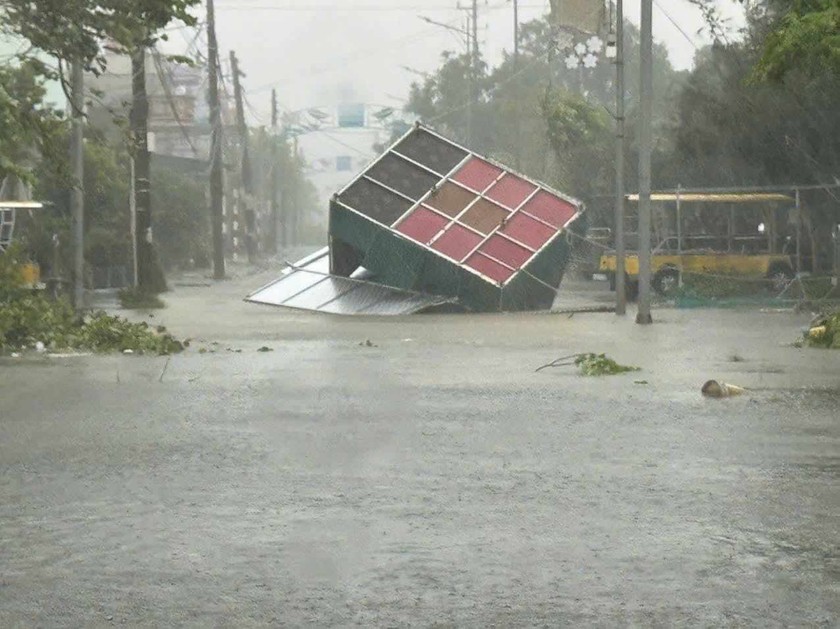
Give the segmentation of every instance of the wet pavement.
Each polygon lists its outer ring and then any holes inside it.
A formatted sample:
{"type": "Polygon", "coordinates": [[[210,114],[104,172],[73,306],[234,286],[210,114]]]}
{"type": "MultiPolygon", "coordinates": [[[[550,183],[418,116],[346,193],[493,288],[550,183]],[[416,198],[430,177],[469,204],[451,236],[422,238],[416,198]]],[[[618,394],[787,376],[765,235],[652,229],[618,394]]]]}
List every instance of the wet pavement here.
{"type": "MultiPolygon", "coordinates": [[[[0,359],[0,626],[501,626],[838,626],[840,608],[840,353],[791,347],[808,317],[787,313],[661,310],[645,329],[610,314],[423,316],[382,320],[292,313],[243,303],[240,298],[272,275],[262,274],[214,286],[180,286],[166,298],[170,306],[150,319],[194,340],[189,351],[173,358],[127,356],[0,359]],[[556,357],[582,351],[604,352],[643,371],[609,378],[582,378],[568,368],[533,371],[556,357]],[[748,395],[724,400],[703,400],[698,389],[710,377],[749,387],[748,395]]],[[[568,295],[575,304],[602,298],[593,296],[568,295]]]]}

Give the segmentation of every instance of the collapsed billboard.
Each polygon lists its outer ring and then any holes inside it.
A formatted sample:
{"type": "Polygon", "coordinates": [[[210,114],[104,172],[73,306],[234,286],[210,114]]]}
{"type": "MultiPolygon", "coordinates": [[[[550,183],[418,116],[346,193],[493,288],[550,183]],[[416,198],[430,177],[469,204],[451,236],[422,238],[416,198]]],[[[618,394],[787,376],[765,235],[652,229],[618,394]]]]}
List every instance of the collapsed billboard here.
{"type": "Polygon", "coordinates": [[[583,205],[578,201],[454,143],[419,123],[331,199],[329,213],[329,275],[351,279],[362,271],[367,282],[411,295],[424,294],[444,298],[468,311],[483,312],[546,309],[552,306],[571,252],[570,231],[583,229],[583,205]]]}

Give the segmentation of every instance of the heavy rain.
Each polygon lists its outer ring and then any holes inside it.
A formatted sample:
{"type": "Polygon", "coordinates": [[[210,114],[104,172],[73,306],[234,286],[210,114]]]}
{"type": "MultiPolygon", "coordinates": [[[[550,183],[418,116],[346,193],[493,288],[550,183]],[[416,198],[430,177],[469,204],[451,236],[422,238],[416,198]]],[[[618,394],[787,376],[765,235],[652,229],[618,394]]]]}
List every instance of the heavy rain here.
{"type": "Polygon", "coordinates": [[[0,0],[0,627],[196,626],[697,627],[832,627],[840,624],[840,59],[837,0],[141,0],[0,0]]]}

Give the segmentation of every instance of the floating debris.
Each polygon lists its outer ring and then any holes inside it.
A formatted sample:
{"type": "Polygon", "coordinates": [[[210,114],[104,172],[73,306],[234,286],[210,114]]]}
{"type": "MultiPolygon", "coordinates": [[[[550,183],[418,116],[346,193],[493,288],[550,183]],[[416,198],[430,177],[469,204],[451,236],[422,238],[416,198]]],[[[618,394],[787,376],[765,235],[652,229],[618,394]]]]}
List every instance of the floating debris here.
{"type": "Polygon", "coordinates": [[[746,389],[742,387],[713,380],[709,380],[702,387],[701,392],[704,396],[714,398],[722,398],[740,395],[745,393],[746,389]]]}

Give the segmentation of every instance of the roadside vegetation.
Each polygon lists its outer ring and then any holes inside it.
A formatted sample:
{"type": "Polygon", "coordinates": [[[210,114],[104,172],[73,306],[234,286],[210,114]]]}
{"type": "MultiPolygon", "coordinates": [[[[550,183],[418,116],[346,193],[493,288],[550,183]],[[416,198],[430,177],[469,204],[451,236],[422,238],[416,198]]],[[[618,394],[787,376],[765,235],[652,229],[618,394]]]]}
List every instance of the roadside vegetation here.
{"type": "Polygon", "coordinates": [[[818,318],[812,325],[804,337],[804,344],[810,347],[836,349],[840,349],[840,311],[830,315],[818,318]]]}
{"type": "Polygon", "coordinates": [[[130,351],[136,353],[164,355],[182,352],[186,344],[174,338],[164,327],[153,327],[144,322],[136,323],[100,312],[82,316],[76,313],[66,300],[49,298],[41,291],[23,285],[19,250],[13,248],[0,255],[0,354],[30,350],[43,352],[72,350],[105,353],[130,351]]]}

